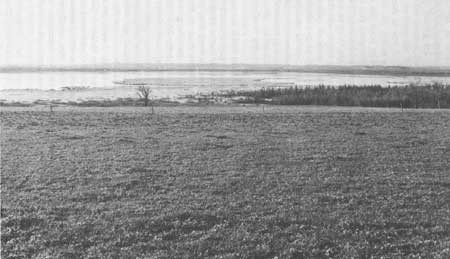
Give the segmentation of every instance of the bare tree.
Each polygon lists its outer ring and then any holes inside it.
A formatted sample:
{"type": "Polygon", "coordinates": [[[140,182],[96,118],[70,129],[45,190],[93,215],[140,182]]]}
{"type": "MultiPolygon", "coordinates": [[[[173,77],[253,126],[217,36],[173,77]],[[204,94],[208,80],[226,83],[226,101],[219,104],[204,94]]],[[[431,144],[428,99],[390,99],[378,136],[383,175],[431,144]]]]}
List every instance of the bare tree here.
{"type": "MultiPolygon", "coordinates": [[[[144,106],[148,106],[150,99],[150,94],[151,92],[150,87],[149,87],[145,85],[140,85],[137,89],[137,93],[140,99],[144,101],[144,106]]],[[[153,103],[151,103],[152,109],[152,113],[153,115],[154,111],[153,103]]]]}
{"type": "Polygon", "coordinates": [[[144,85],[140,85],[137,89],[137,93],[140,99],[144,101],[144,106],[148,106],[149,101],[150,97],[150,93],[151,91],[149,87],[144,85]]]}

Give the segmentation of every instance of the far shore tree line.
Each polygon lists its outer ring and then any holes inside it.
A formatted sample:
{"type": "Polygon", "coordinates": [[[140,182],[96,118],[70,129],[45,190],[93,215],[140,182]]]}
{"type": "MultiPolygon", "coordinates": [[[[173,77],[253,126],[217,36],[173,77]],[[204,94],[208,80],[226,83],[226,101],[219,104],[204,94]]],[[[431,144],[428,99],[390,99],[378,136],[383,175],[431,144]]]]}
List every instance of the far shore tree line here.
{"type": "Polygon", "coordinates": [[[380,85],[368,85],[362,86],[352,85],[330,86],[325,85],[313,86],[294,86],[286,88],[264,88],[257,90],[229,91],[220,95],[224,97],[241,97],[236,102],[246,103],[288,105],[314,105],[337,106],[389,107],[410,108],[450,108],[450,84],[433,83],[433,84],[420,85],[392,86],[384,87],[380,85]]]}

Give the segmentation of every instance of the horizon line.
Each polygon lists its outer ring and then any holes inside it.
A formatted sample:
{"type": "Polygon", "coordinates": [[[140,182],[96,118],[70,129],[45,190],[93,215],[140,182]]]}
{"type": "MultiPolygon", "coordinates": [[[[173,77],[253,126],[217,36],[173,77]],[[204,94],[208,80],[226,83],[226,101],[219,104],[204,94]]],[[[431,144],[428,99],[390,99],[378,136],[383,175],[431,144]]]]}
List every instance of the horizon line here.
{"type": "Polygon", "coordinates": [[[68,68],[90,68],[107,67],[134,66],[139,69],[139,66],[209,66],[221,66],[228,67],[237,66],[260,67],[310,67],[334,67],[361,68],[365,67],[370,68],[439,68],[450,69],[450,65],[425,65],[421,66],[413,65],[402,65],[394,64],[390,65],[368,64],[356,64],[352,65],[344,64],[340,65],[334,64],[295,64],[273,63],[268,64],[256,63],[227,63],[209,62],[205,63],[185,62],[157,62],[153,63],[149,62],[123,62],[111,63],[105,62],[107,63],[97,63],[75,64],[53,64],[49,65],[17,64],[10,64],[0,65],[0,69],[11,68],[32,68],[36,69],[43,68],[49,69],[68,68]]]}

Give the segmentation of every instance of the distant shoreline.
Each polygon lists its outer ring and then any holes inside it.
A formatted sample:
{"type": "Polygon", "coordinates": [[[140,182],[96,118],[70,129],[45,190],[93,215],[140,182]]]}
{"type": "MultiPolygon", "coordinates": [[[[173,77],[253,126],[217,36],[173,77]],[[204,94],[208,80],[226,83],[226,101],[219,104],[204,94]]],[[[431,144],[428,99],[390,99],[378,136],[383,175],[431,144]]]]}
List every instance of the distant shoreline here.
{"type": "Polygon", "coordinates": [[[361,75],[380,75],[403,76],[426,76],[445,77],[450,76],[450,67],[414,67],[392,66],[321,66],[309,65],[303,66],[281,65],[244,65],[198,64],[132,64],[128,65],[112,65],[60,66],[62,67],[50,66],[35,67],[29,66],[8,66],[0,67],[0,73],[20,73],[63,72],[84,72],[99,73],[122,72],[239,72],[248,73],[253,72],[276,73],[286,72],[299,73],[321,73],[338,74],[361,75]]]}
{"type": "MultiPolygon", "coordinates": [[[[336,87],[323,85],[316,87],[307,87],[303,88],[293,87],[282,87],[262,88],[255,90],[231,90],[220,92],[213,92],[206,94],[187,95],[181,96],[174,100],[166,98],[157,98],[149,99],[151,106],[208,105],[228,105],[232,104],[253,105],[265,104],[270,105],[302,106],[306,105],[321,106],[373,107],[377,107],[409,109],[427,108],[436,109],[450,109],[450,85],[446,84],[440,84],[435,83],[421,86],[414,85],[390,87],[383,87],[379,85],[366,86],[348,85],[343,85],[336,87]]],[[[4,102],[0,101],[0,106],[17,106],[22,107],[40,105],[58,106],[99,107],[130,106],[144,106],[144,99],[134,98],[116,98],[114,99],[108,99],[73,101],[39,100],[32,102],[4,102]]]]}

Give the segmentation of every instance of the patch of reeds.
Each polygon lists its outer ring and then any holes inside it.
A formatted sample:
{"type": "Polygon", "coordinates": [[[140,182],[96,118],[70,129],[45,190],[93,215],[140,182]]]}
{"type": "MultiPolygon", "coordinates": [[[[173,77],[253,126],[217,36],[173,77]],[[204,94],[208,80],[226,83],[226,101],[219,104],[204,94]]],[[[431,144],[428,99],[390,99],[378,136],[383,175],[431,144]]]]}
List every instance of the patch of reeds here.
{"type": "Polygon", "coordinates": [[[450,85],[435,83],[434,84],[420,85],[392,86],[384,87],[380,85],[368,85],[362,86],[352,85],[330,86],[325,85],[313,86],[294,86],[286,88],[263,88],[258,90],[230,91],[223,94],[226,97],[242,97],[235,102],[246,103],[262,103],[282,105],[316,105],[339,106],[387,107],[412,108],[450,108],[450,85]]]}

